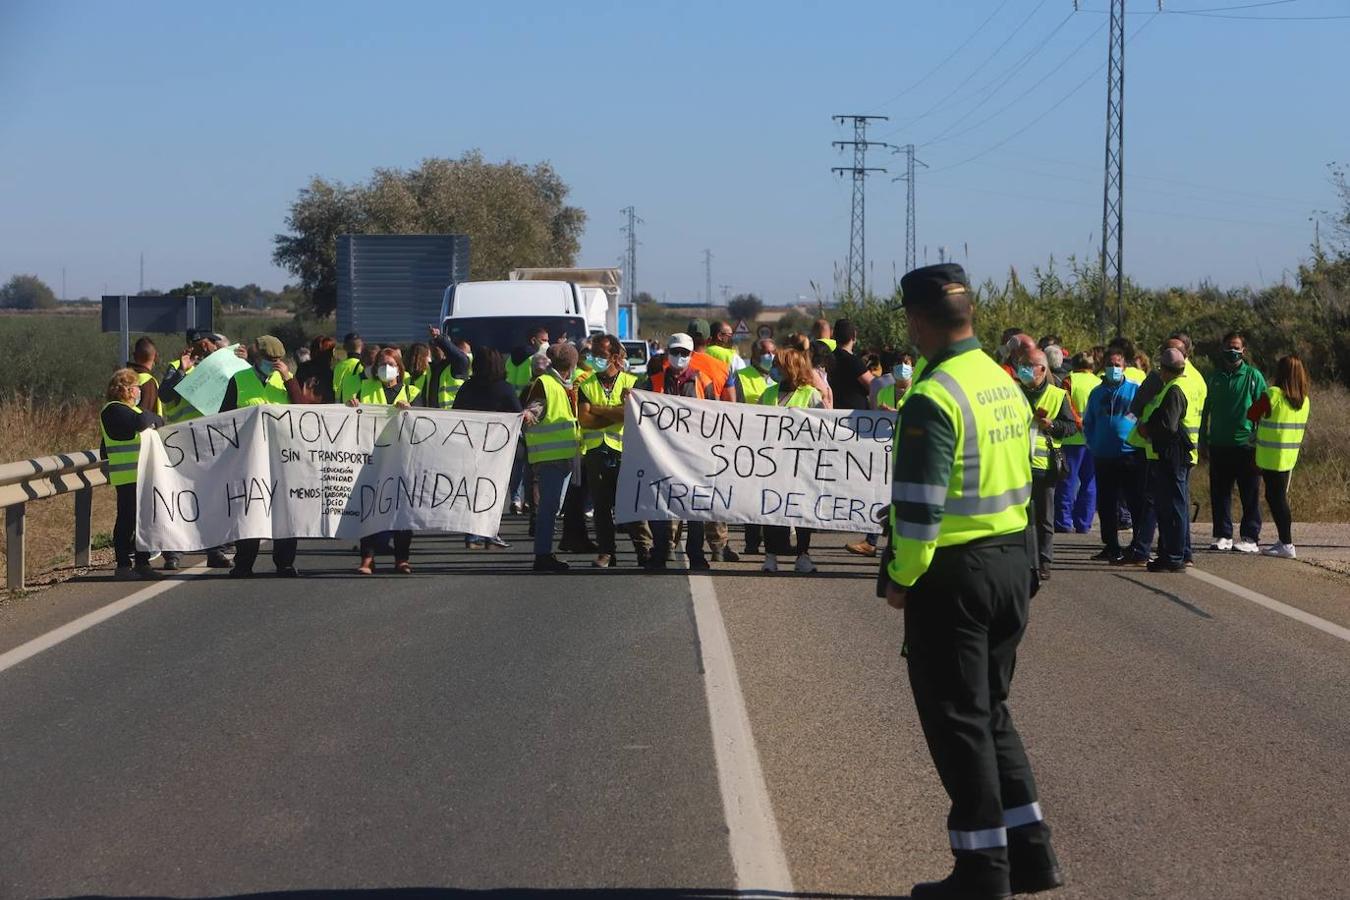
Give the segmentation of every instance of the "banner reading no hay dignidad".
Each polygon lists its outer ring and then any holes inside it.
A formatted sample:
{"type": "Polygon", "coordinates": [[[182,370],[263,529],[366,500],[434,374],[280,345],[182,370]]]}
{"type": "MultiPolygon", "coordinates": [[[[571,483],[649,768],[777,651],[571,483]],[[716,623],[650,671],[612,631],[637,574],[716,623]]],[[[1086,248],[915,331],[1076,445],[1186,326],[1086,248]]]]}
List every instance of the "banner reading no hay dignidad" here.
{"type": "Polygon", "coordinates": [[[616,521],[655,520],[685,520],[773,524],[855,532],[880,532],[878,520],[890,503],[895,417],[893,412],[802,409],[696,400],[638,391],[629,395],[625,416],[624,446],[616,504],[616,521]]]}
{"type": "Polygon", "coordinates": [[[498,530],[520,428],[518,415],[443,410],[323,405],[285,406],[253,406],[143,433],[138,468],[137,545],[142,548],[201,549],[243,538],[318,537],[354,538],[386,530],[413,529],[495,534],[498,530]]]}

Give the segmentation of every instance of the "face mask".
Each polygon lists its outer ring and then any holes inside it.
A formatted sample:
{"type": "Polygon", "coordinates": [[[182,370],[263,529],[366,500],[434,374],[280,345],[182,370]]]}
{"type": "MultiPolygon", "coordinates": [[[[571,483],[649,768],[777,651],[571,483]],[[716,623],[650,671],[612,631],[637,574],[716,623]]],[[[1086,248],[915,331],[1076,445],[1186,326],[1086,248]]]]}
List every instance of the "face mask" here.
{"type": "Polygon", "coordinates": [[[377,372],[378,378],[383,382],[390,382],[396,380],[399,374],[397,366],[386,364],[378,367],[377,372]]]}
{"type": "Polygon", "coordinates": [[[913,369],[912,365],[905,363],[897,364],[893,369],[893,374],[897,381],[905,381],[911,379],[913,373],[913,369]]]}
{"type": "Polygon", "coordinates": [[[1236,366],[1243,358],[1243,351],[1239,349],[1235,349],[1229,348],[1224,351],[1225,360],[1231,365],[1236,366]]]}
{"type": "Polygon", "coordinates": [[[769,353],[761,354],[760,361],[760,368],[766,371],[770,370],[772,368],[774,360],[774,354],[769,353]]]}
{"type": "Polygon", "coordinates": [[[682,372],[688,368],[690,363],[690,356],[686,355],[672,355],[668,355],[668,366],[672,369],[678,372],[682,372]]]}
{"type": "Polygon", "coordinates": [[[1122,366],[1108,366],[1105,371],[1107,382],[1114,384],[1118,384],[1124,380],[1124,370],[1122,366]]]}
{"type": "Polygon", "coordinates": [[[141,393],[139,389],[133,393],[128,402],[133,406],[139,407],[141,399],[141,393]]]}
{"type": "Polygon", "coordinates": [[[258,371],[265,376],[269,375],[274,371],[275,367],[274,363],[270,360],[264,359],[260,359],[257,364],[258,371]]]}
{"type": "Polygon", "coordinates": [[[1016,370],[1018,379],[1022,384],[1030,386],[1035,382],[1035,373],[1033,367],[1028,365],[1019,365],[1016,370]]]}

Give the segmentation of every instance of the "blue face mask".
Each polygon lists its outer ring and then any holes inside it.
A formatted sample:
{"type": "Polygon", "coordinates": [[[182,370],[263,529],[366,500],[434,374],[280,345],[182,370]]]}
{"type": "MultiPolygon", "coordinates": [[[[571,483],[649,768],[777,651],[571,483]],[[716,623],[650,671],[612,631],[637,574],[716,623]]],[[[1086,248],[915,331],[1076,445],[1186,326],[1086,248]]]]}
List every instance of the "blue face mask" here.
{"type": "Polygon", "coordinates": [[[912,378],[913,370],[912,365],[905,363],[897,364],[893,369],[893,375],[897,381],[904,381],[912,378]]]}
{"type": "Polygon", "coordinates": [[[1033,367],[1029,365],[1019,365],[1016,370],[1018,379],[1022,384],[1030,386],[1034,383],[1035,377],[1035,373],[1033,367]]]}
{"type": "Polygon", "coordinates": [[[774,354],[769,353],[761,354],[760,361],[760,368],[766,371],[772,369],[774,360],[774,354]]]}
{"type": "Polygon", "coordinates": [[[1122,366],[1108,366],[1105,371],[1105,375],[1108,382],[1114,384],[1118,384],[1124,380],[1124,370],[1122,366]]]}
{"type": "Polygon", "coordinates": [[[265,359],[260,359],[257,363],[257,368],[259,372],[265,376],[270,375],[274,370],[274,364],[271,360],[265,359]]]}

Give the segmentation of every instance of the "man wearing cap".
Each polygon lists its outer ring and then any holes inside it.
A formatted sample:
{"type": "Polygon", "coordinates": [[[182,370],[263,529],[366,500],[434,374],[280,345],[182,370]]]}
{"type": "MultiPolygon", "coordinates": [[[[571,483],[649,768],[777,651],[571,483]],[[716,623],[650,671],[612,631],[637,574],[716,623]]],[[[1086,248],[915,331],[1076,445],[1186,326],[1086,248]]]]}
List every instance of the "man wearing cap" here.
{"type": "Polygon", "coordinates": [[[946,880],[914,885],[913,899],[1007,898],[1010,893],[1048,890],[1063,884],[1029,763],[1006,704],[1018,645],[1026,628],[1034,572],[1026,539],[1027,504],[1031,491],[1031,408],[1021,391],[981,348],[972,330],[973,300],[961,266],[947,263],[914,270],[902,278],[903,305],[910,334],[926,362],[898,414],[890,544],[878,584],[891,607],[903,609],[909,679],[927,744],[951,804],[947,821],[955,866],[946,880]]]}
{"type": "MultiPolygon", "coordinates": [[[[227,385],[221,408],[222,412],[258,405],[273,405],[298,404],[303,402],[302,387],[284,361],[285,349],[279,338],[264,334],[255,341],[254,366],[236,373],[227,385]]],[[[272,543],[272,557],[278,577],[299,577],[295,565],[298,542],[296,538],[273,538],[272,543]]],[[[234,566],[228,574],[234,578],[251,578],[261,540],[241,538],[237,540],[234,566]]]]}
{"type": "Polygon", "coordinates": [[[1197,446],[1190,434],[1187,424],[1190,402],[1186,381],[1186,356],[1180,348],[1168,347],[1160,354],[1158,371],[1163,387],[1144,409],[1139,421],[1139,433],[1147,442],[1145,449],[1150,461],[1150,485],[1158,528],[1157,558],[1148,564],[1148,571],[1172,573],[1184,571],[1187,549],[1187,531],[1189,523],[1189,474],[1198,457],[1197,446]]]}
{"type": "MultiPolygon", "coordinates": [[[[692,366],[695,343],[689,334],[677,333],[668,338],[664,369],[651,375],[638,388],[668,395],[710,400],[716,399],[717,389],[707,375],[692,366]]],[[[648,571],[660,571],[666,568],[672,548],[673,523],[669,521],[653,521],[649,523],[653,539],[653,545],[647,567],[648,571]]],[[[709,570],[711,566],[704,552],[705,523],[700,521],[685,522],[686,551],[691,570],[709,570]]]]}

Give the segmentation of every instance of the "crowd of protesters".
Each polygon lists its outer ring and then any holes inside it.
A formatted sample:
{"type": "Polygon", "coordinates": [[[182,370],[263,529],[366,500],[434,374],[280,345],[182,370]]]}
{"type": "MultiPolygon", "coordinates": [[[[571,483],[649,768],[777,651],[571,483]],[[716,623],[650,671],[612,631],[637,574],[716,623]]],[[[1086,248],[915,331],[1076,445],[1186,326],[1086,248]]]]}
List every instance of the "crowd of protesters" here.
{"type": "MultiPolygon", "coordinates": [[[[528,516],[535,571],[556,572],[571,567],[559,554],[586,555],[598,569],[618,566],[620,530],[631,543],[638,567],[665,570],[681,544],[691,570],[762,554],[762,571],[775,574],[786,557],[796,573],[814,573],[811,529],[746,524],[742,550],[734,549],[727,523],[652,521],[616,527],[613,506],[622,456],[625,400],[635,390],[720,402],[818,409],[897,411],[911,385],[923,377],[924,360],[908,348],[861,348],[853,322],[816,320],[808,332],[747,343],[744,357],[727,322],[696,319],[655,346],[643,371],[630,371],[624,345],[617,337],[598,333],[578,343],[551,340],[546,328],[531,328],[516,348],[472,347],[429,327],[426,341],[403,347],[367,343],[357,334],[318,337],[292,352],[293,371],[281,340],[267,335],[235,351],[252,364],[228,383],[221,411],[262,403],[328,403],[489,411],[520,415],[524,430],[511,476],[509,512],[528,516]]],[[[1191,337],[1176,331],[1151,358],[1126,337],[1072,353],[1056,335],[1033,336],[1010,328],[993,354],[1030,402],[1032,479],[1029,521],[1042,581],[1051,578],[1057,533],[1088,533],[1096,519],[1104,545],[1094,560],[1172,573],[1192,564],[1190,472],[1201,459],[1208,459],[1213,549],[1294,558],[1288,490],[1310,409],[1308,376],[1297,355],[1280,358],[1269,381],[1248,359],[1242,334],[1225,334],[1214,370],[1205,378],[1194,364],[1191,337]],[[1259,495],[1263,485],[1279,539],[1262,547],[1259,495]],[[1235,532],[1230,510],[1235,487],[1241,512],[1235,532]]],[[[101,418],[103,442],[119,504],[114,539],[118,578],[155,578],[151,555],[134,547],[135,463],[140,431],[200,416],[176,388],[202,358],[231,345],[223,334],[193,333],[183,351],[161,368],[156,345],[147,337],[137,341],[129,364],[112,374],[101,418]]],[[[356,573],[373,574],[379,554],[392,554],[394,573],[411,574],[412,532],[398,531],[361,538],[356,573]]],[[[242,540],[207,550],[207,564],[251,577],[260,542],[242,540]]],[[[296,541],[271,542],[276,573],[295,577],[296,541]]],[[[466,549],[507,548],[497,535],[464,535],[466,549]]],[[[844,545],[854,555],[878,556],[877,535],[844,545]]],[[[181,553],[165,549],[163,568],[177,569],[181,553]]]]}

